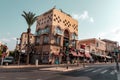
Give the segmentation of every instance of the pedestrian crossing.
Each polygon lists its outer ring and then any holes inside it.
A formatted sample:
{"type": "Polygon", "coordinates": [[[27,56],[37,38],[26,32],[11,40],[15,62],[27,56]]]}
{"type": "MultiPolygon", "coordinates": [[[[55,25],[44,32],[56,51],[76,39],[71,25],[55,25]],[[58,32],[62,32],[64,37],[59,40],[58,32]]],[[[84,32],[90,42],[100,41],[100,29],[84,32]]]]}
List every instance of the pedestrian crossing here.
{"type": "Polygon", "coordinates": [[[95,73],[106,74],[114,75],[118,72],[114,69],[104,68],[98,68],[90,67],[92,68],[87,68],[82,71],[84,72],[88,73],[87,72],[91,73],[95,73]]]}

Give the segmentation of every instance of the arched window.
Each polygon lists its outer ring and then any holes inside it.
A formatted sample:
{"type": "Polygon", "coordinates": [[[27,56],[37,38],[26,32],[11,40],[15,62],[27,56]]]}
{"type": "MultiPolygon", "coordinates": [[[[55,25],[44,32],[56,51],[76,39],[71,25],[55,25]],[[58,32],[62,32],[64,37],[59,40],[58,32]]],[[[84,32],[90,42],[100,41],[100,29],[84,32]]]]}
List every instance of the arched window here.
{"type": "Polygon", "coordinates": [[[48,36],[44,36],[43,44],[44,43],[45,44],[49,43],[49,37],[48,36]]]}
{"type": "Polygon", "coordinates": [[[56,45],[60,45],[61,39],[62,38],[58,36],[54,36],[55,43],[56,45]]]}
{"type": "Polygon", "coordinates": [[[50,33],[50,28],[51,27],[47,26],[43,29],[39,29],[35,34],[36,35],[46,34],[50,33]]]}
{"type": "Polygon", "coordinates": [[[40,38],[38,37],[36,37],[36,43],[40,43],[40,38]]]}
{"type": "Polygon", "coordinates": [[[77,37],[77,36],[74,32],[72,35],[72,39],[75,39],[76,41],[77,37]]]}
{"type": "Polygon", "coordinates": [[[55,33],[58,34],[63,35],[63,31],[58,27],[55,28],[55,33]]]}

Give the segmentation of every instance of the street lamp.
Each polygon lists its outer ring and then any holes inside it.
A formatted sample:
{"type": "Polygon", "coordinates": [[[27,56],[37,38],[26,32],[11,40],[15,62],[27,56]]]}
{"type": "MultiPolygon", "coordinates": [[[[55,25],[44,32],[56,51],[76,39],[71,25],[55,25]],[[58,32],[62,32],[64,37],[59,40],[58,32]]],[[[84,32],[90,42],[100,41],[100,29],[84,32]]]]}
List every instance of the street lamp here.
{"type": "Polygon", "coordinates": [[[66,68],[68,69],[69,57],[69,43],[67,43],[65,44],[66,48],[66,51],[65,52],[67,56],[67,64],[66,68]]]}
{"type": "Polygon", "coordinates": [[[115,53],[113,57],[114,58],[116,63],[116,67],[117,71],[119,71],[119,67],[118,58],[118,53],[119,53],[118,49],[115,49],[114,52],[115,53]]]}
{"type": "Polygon", "coordinates": [[[80,50],[83,54],[83,69],[85,66],[85,45],[81,44],[83,45],[80,45],[80,50]]]}
{"type": "Polygon", "coordinates": [[[21,38],[16,38],[17,42],[16,40],[16,45],[18,56],[18,66],[20,63],[20,44],[18,43],[20,39],[21,38]]]}

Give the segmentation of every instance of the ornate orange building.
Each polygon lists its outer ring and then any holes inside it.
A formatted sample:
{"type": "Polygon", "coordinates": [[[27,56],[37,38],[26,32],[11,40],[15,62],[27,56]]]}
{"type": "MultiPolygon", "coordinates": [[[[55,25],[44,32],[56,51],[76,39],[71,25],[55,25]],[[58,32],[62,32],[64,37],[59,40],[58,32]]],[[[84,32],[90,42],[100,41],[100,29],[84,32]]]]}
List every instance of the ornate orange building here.
{"type": "MultiPolygon", "coordinates": [[[[38,51],[36,51],[39,55],[43,63],[45,62],[46,63],[51,61],[53,63],[56,57],[54,57],[59,55],[59,59],[61,57],[60,54],[64,49],[67,44],[70,44],[68,45],[76,48],[77,46],[78,30],[78,21],[74,19],[68,14],[64,12],[61,10],[59,10],[54,8],[44,13],[37,17],[39,18],[37,18],[36,33],[35,39],[36,49],[38,51]]],[[[60,60],[61,61],[62,57],[60,60]]]]}

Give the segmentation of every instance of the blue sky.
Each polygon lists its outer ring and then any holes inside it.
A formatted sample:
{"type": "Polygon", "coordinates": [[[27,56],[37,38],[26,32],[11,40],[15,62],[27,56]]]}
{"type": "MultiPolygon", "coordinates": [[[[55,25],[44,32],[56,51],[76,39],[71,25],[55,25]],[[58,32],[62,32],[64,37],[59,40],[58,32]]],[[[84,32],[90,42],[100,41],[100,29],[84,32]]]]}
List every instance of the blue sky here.
{"type": "MultiPolygon", "coordinates": [[[[75,1],[71,0],[0,0],[0,41],[6,43],[10,50],[14,50],[16,43],[16,38],[19,38],[22,32],[25,32],[27,28],[27,25],[25,19],[20,15],[24,12],[23,11],[29,12],[28,11],[34,12],[37,15],[39,15],[47,11],[55,6],[56,6],[57,9],[61,9],[65,12],[71,15],[72,15],[72,17],[78,20],[79,24],[79,39],[94,38],[99,38],[103,39],[104,38],[120,42],[120,4],[119,6],[120,0],[73,0],[75,1]]],[[[32,27],[32,31],[34,34],[36,25],[35,23],[32,27]]]]}

